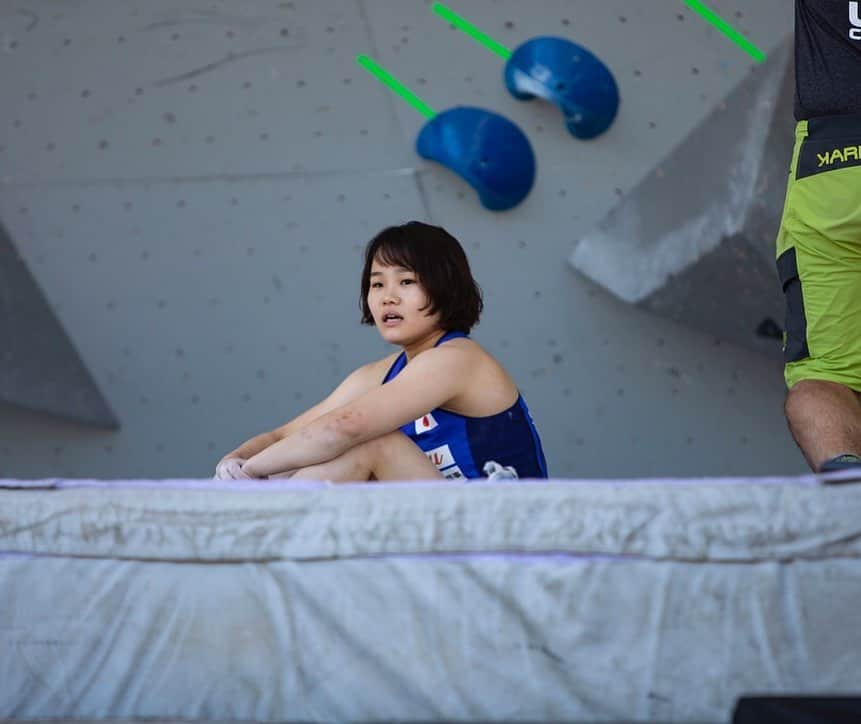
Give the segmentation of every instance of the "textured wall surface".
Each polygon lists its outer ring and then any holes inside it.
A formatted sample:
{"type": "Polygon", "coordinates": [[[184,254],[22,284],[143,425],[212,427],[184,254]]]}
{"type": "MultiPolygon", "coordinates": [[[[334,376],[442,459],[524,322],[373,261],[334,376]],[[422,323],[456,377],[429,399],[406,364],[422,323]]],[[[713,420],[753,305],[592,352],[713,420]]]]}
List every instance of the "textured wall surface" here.
{"type": "MultiPolygon", "coordinates": [[[[460,2],[451,6],[509,47],[541,33],[563,35],[599,54],[618,78],[622,101],[617,121],[606,135],[585,144],[568,135],[554,106],[512,100],[501,83],[502,61],[438,19],[420,0],[145,2],[37,0],[0,6],[0,219],[122,426],[109,432],[10,406],[0,406],[0,474],[5,477],[205,477],[219,457],[241,441],[290,418],[321,398],[353,367],[389,351],[372,330],[358,326],[359,249],[380,227],[416,218],[444,225],[462,240],[486,295],[487,311],[474,335],[512,371],[531,407],[554,475],[576,477],[793,473],[805,468],[782,421],[783,380],[780,364],[626,306],[572,270],[567,263],[574,241],[590,230],[751,72],[758,72],[748,56],[676,0],[630,3],[619,0],[460,2]],[[355,54],[367,52],[439,110],[462,104],[489,107],[520,124],[536,150],[539,176],[522,206],[501,215],[482,210],[471,188],[444,168],[420,160],[412,147],[424,119],[355,65],[355,54]]],[[[709,5],[769,53],[792,32],[791,3],[716,0],[709,5]]]]}

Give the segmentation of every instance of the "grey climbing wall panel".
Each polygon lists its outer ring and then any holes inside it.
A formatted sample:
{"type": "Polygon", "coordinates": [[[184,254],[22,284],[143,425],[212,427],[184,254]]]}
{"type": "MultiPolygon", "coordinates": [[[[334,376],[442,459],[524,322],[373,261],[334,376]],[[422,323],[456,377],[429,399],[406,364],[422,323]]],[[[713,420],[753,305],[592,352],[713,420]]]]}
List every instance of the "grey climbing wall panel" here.
{"type": "Polygon", "coordinates": [[[0,223],[0,401],[99,427],[113,429],[119,428],[119,422],[15,247],[5,227],[0,223]]]}
{"type": "Polygon", "coordinates": [[[792,151],[794,75],[788,41],[761,68],[757,68],[616,207],[588,234],[578,242],[569,260],[574,267],[624,300],[681,323],[775,357],[781,356],[773,323],[771,337],[758,333],[765,319],[780,323],[783,304],[773,261],[774,240],[778,230],[792,151]]]}
{"type": "MultiPolygon", "coordinates": [[[[30,0],[0,4],[0,83],[0,216],[54,313],[123,426],[114,433],[0,403],[0,475],[17,477],[195,477],[212,475],[217,459],[250,436],[284,423],[322,398],[354,367],[392,352],[374,330],[358,325],[357,297],[362,245],[383,226],[415,218],[442,224],[463,242],[487,303],[474,338],[499,358],[516,380],[539,427],[552,474],[575,477],[800,473],[805,467],[780,414],[784,391],[780,363],[621,302],[566,264],[575,240],[582,238],[750,75],[752,59],[679,0],[472,0],[452,6],[510,49],[538,35],[558,35],[585,45],[611,66],[623,95],[619,116],[607,135],[585,143],[570,136],[555,105],[513,100],[502,82],[503,60],[435,16],[422,0],[301,0],[258,2],[30,0]],[[506,115],[527,133],[540,165],[534,190],[522,205],[502,215],[484,211],[469,186],[449,170],[418,158],[413,143],[426,119],[355,64],[356,53],[369,53],[438,110],[462,104],[484,107],[506,115]]],[[[708,5],[772,56],[792,31],[791,3],[781,0],[712,0],[708,5]]]]}

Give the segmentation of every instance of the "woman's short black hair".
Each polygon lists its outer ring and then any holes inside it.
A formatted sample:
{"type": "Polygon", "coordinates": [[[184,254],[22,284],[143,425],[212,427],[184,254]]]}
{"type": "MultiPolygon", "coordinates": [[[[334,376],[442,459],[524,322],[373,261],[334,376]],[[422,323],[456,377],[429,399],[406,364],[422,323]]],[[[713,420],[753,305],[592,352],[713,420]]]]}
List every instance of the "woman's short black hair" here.
{"type": "Polygon", "coordinates": [[[467,334],[478,322],[483,306],[481,289],[472,276],[466,256],[459,242],[442,228],[416,221],[411,221],[405,224],[386,228],[369,241],[365,250],[365,261],[361,279],[361,296],[362,324],[373,325],[374,321],[367,300],[370,284],[371,267],[374,260],[384,265],[401,266],[414,272],[429,296],[429,315],[440,312],[440,328],[446,331],[461,331],[467,334]]]}

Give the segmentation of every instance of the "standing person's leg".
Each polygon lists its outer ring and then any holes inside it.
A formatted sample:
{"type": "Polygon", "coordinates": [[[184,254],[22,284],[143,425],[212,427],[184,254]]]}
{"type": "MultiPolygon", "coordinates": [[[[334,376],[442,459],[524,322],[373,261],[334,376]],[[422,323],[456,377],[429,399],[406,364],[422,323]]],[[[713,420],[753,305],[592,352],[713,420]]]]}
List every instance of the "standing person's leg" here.
{"type": "Polygon", "coordinates": [[[791,433],[813,471],[818,471],[824,463],[845,455],[861,456],[861,404],[858,393],[840,384],[818,380],[802,380],[789,391],[786,401],[785,410],[791,433]]]}
{"type": "Polygon", "coordinates": [[[337,483],[344,482],[375,480],[424,480],[443,479],[442,474],[417,445],[399,430],[358,445],[330,461],[281,474],[273,475],[269,478],[291,477],[296,479],[325,480],[337,483]]]}
{"type": "Polygon", "coordinates": [[[843,149],[861,146],[861,118],[842,116],[801,121],[797,127],[796,140],[782,221],[777,241],[777,266],[786,302],[786,331],[784,343],[785,378],[789,390],[784,408],[790,430],[814,472],[831,459],[844,454],[861,456],[861,405],[858,393],[861,389],[861,161],[846,154],[843,149]]]}

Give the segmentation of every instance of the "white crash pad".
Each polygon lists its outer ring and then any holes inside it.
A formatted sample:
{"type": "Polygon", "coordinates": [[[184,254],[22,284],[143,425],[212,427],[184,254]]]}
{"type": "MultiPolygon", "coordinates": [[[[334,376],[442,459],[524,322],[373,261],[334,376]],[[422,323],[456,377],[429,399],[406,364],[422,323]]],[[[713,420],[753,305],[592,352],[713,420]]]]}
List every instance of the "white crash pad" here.
{"type": "Polygon", "coordinates": [[[0,718],[308,720],[420,720],[727,721],[738,696],[751,693],[833,694],[861,693],[861,484],[822,487],[812,475],[798,479],[591,481],[329,485],[287,481],[0,481],[0,718]]]}

